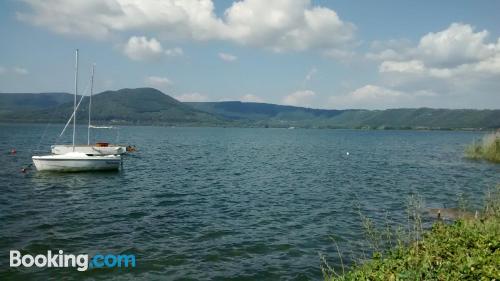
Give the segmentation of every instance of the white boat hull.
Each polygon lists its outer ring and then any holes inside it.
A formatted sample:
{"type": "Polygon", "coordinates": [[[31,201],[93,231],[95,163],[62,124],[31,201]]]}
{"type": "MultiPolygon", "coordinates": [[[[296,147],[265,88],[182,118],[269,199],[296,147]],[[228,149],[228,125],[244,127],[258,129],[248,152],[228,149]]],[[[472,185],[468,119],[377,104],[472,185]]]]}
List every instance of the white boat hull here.
{"type": "Polygon", "coordinates": [[[125,146],[114,145],[110,145],[105,147],[101,147],[93,145],[75,145],[75,150],[73,151],[73,145],[51,145],[51,151],[53,154],[60,155],[66,154],[72,152],[78,152],[86,154],[97,155],[119,155],[127,153],[125,146]]]}
{"type": "Polygon", "coordinates": [[[121,156],[117,155],[103,156],[88,156],[82,153],[67,153],[69,154],[61,155],[33,156],[32,159],[37,170],[40,171],[69,172],[98,171],[119,170],[121,163],[121,156]]]}

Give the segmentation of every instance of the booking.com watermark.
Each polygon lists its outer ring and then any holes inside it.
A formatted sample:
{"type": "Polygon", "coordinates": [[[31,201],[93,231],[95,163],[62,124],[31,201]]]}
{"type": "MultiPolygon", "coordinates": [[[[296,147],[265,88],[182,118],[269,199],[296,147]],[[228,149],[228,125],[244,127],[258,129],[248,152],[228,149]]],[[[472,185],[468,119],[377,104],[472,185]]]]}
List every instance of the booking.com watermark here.
{"type": "Polygon", "coordinates": [[[123,254],[119,255],[111,254],[96,254],[91,257],[87,254],[67,254],[62,250],[54,251],[48,250],[46,254],[38,254],[34,256],[29,254],[21,254],[21,252],[17,250],[10,250],[10,267],[33,267],[33,266],[41,268],[45,267],[52,268],[75,268],[79,271],[83,272],[89,269],[112,268],[136,268],[136,259],[134,254],[123,254]]]}

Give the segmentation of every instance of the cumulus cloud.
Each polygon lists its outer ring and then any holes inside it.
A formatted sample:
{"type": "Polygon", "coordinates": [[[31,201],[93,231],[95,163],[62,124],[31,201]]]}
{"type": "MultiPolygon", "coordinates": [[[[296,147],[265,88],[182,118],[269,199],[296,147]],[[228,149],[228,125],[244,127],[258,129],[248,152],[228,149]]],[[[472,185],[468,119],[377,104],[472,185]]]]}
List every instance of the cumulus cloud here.
{"type": "Polygon", "coordinates": [[[164,51],[165,55],[169,56],[170,57],[174,57],[183,56],[184,52],[182,48],[178,47],[174,47],[176,48],[167,49],[164,51]]]}
{"type": "Polygon", "coordinates": [[[383,61],[379,67],[379,71],[382,72],[396,72],[417,73],[422,73],[425,68],[424,63],[418,60],[411,60],[409,61],[402,61],[404,62],[396,61],[383,61]]]}
{"type": "Polygon", "coordinates": [[[222,53],[222,52],[218,54],[219,58],[224,61],[229,62],[233,62],[237,60],[237,57],[234,55],[226,53],[222,53]]]}
{"type": "Polygon", "coordinates": [[[246,102],[255,102],[260,103],[264,102],[264,99],[258,96],[251,94],[247,94],[241,97],[241,101],[246,102]]]}
{"type": "Polygon", "coordinates": [[[500,54],[500,37],[497,42],[487,42],[487,38],[489,33],[485,30],[476,32],[474,27],[468,24],[452,23],[447,29],[437,32],[431,32],[423,36],[417,46],[406,46],[399,49],[386,49],[376,54],[371,53],[366,56],[375,59],[380,59],[382,62],[379,68],[380,72],[386,72],[415,73],[441,76],[443,72],[453,73],[457,74],[465,71],[498,73],[500,69],[498,62],[500,54]]]}
{"type": "Polygon", "coordinates": [[[138,61],[150,61],[158,59],[163,56],[172,57],[178,57],[184,55],[183,49],[179,47],[176,47],[168,49],[164,49],[159,41],[154,37],[149,39],[144,36],[131,36],[128,41],[123,47],[123,51],[126,56],[133,60],[138,61]]]}
{"type": "Polygon", "coordinates": [[[194,92],[196,93],[187,93],[177,96],[173,97],[176,99],[183,102],[204,102],[208,100],[208,97],[205,95],[198,93],[194,92]]]}
{"type": "Polygon", "coordinates": [[[455,67],[463,64],[474,63],[484,60],[499,52],[498,46],[494,44],[487,44],[485,41],[488,35],[488,31],[484,30],[475,33],[474,27],[470,25],[457,23],[453,23],[445,30],[434,33],[429,33],[421,38],[418,47],[414,50],[415,56],[419,57],[426,62],[429,66],[442,67],[455,67]]]}
{"type": "Polygon", "coordinates": [[[343,22],[334,10],[317,6],[313,6],[309,0],[286,1],[245,0],[233,3],[225,12],[224,24],[226,28],[222,36],[244,45],[254,45],[269,48],[275,51],[296,50],[304,50],[313,48],[332,49],[341,46],[353,39],[355,27],[351,23],[343,22]]]}
{"type": "Polygon", "coordinates": [[[145,81],[146,85],[156,88],[160,89],[164,89],[173,84],[167,77],[151,76],[147,77],[146,76],[145,81]]]}
{"type": "Polygon", "coordinates": [[[312,4],[310,0],[283,1],[247,0],[234,2],[220,17],[215,14],[214,3],[210,0],[189,0],[185,1],[169,0],[158,1],[148,0],[98,0],[76,1],[54,0],[43,1],[33,0],[23,0],[30,7],[29,12],[17,12],[18,19],[39,26],[47,28],[58,33],[70,35],[84,35],[99,39],[105,39],[114,34],[145,30],[162,40],[222,40],[244,45],[256,46],[277,51],[316,49],[341,49],[354,38],[355,26],[348,22],[342,21],[334,10],[312,4]]]}
{"type": "Polygon", "coordinates": [[[420,85],[439,87],[441,91],[450,93],[476,95],[495,90],[495,88],[486,89],[481,85],[495,83],[497,75],[500,74],[500,37],[495,43],[487,42],[488,31],[476,31],[471,25],[454,23],[441,32],[429,33],[421,38],[417,46],[400,51],[402,58],[382,61],[380,65],[379,70],[385,80],[396,86],[403,86],[410,85],[414,87],[420,85]],[[480,87],[483,93],[479,93],[480,87]]]}
{"type": "Polygon", "coordinates": [[[335,96],[330,97],[329,104],[335,108],[341,109],[350,108],[377,109],[383,109],[399,107],[429,106],[430,102],[429,98],[435,97],[435,93],[428,91],[424,91],[406,92],[383,87],[375,85],[368,84],[353,91],[347,95],[335,96]]]}
{"type": "Polygon", "coordinates": [[[135,36],[129,37],[129,39],[123,50],[124,52],[130,59],[138,61],[151,60],[158,58],[162,55],[163,49],[160,43],[157,39],[153,38],[149,39],[143,36],[139,37],[135,36]]]}
{"type": "MultiPolygon", "coordinates": [[[[380,85],[386,88],[392,89],[415,96],[411,93],[428,92],[436,93],[434,106],[451,107],[466,107],[497,108],[500,103],[500,96],[498,92],[500,81],[497,77],[500,73],[500,37],[493,41],[488,40],[489,33],[485,30],[478,31],[471,25],[459,23],[453,23],[447,28],[441,31],[429,33],[421,37],[417,44],[410,44],[406,41],[398,45],[396,39],[385,50],[380,46],[384,44],[377,43],[378,52],[373,52],[366,55],[370,59],[379,60],[380,85]]],[[[420,103],[415,101],[415,105],[420,103]]]]}
{"type": "Polygon", "coordinates": [[[315,92],[314,92],[310,90],[304,90],[302,91],[297,91],[288,95],[283,98],[283,103],[287,105],[300,106],[310,106],[312,101],[316,96],[315,92]]]}

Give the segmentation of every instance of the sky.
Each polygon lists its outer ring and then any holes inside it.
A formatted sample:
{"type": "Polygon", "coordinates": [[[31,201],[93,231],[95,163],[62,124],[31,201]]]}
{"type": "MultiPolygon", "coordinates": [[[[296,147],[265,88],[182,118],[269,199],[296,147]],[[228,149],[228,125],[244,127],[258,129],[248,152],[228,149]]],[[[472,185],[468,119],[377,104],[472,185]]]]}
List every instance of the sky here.
{"type": "Polygon", "coordinates": [[[338,109],[354,108],[377,109],[414,107],[500,109],[500,1],[426,1],[246,0],[235,1],[197,0],[7,0],[0,3],[0,92],[74,92],[74,50],[79,49],[79,94],[88,94],[91,64],[96,63],[95,92],[125,88],[154,87],[182,101],[218,101],[233,100],[274,103],[317,108],[338,109]]]}

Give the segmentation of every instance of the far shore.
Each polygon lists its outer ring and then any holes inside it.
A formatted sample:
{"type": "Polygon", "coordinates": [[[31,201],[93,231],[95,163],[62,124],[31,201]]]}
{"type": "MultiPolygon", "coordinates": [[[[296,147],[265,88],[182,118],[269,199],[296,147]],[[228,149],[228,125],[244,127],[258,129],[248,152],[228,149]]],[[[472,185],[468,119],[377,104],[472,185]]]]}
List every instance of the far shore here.
{"type": "MultiPolygon", "coordinates": [[[[231,123],[225,124],[211,124],[187,123],[171,124],[167,123],[165,124],[122,122],[101,122],[97,121],[93,124],[98,125],[123,126],[165,127],[206,128],[248,128],[283,129],[318,129],[341,130],[377,131],[459,131],[482,132],[489,132],[499,130],[500,128],[451,128],[429,127],[420,126],[418,127],[387,127],[383,126],[375,127],[366,126],[348,127],[318,126],[300,126],[292,124],[280,126],[270,125],[236,125],[231,123]]],[[[65,125],[65,122],[60,122],[28,121],[24,122],[14,121],[0,121],[0,125],[48,125],[46,124],[55,125],[65,125]]],[[[80,126],[87,126],[83,120],[80,126]]]]}

